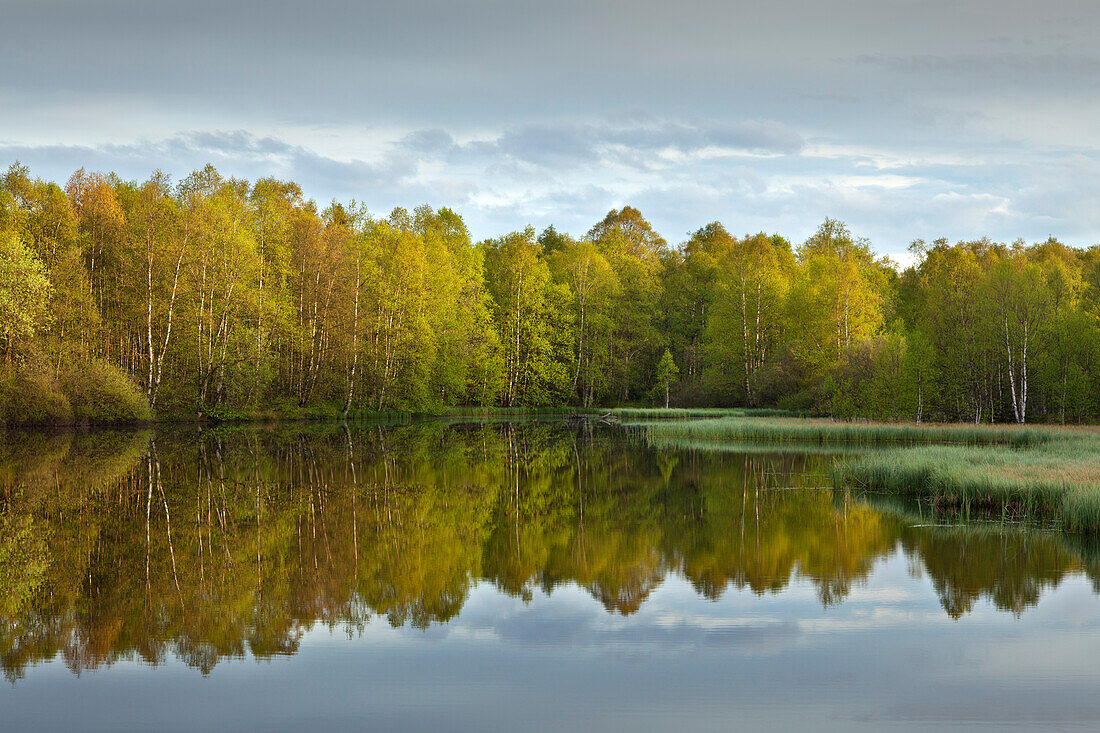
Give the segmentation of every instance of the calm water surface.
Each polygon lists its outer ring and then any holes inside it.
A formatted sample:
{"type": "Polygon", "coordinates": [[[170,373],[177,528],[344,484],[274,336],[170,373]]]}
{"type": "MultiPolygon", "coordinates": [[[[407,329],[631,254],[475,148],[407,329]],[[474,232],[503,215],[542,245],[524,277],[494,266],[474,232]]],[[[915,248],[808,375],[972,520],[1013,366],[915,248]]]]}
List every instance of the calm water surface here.
{"type": "Polygon", "coordinates": [[[550,424],[415,425],[36,435],[8,435],[0,441],[0,634],[0,727],[4,730],[616,730],[1028,728],[1096,728],[1100,723],[1100,552],[1070,534],[989,523],[960,526],[930,510],[829,489],[827,454],[654,451],[629,431],[550,424]]]}

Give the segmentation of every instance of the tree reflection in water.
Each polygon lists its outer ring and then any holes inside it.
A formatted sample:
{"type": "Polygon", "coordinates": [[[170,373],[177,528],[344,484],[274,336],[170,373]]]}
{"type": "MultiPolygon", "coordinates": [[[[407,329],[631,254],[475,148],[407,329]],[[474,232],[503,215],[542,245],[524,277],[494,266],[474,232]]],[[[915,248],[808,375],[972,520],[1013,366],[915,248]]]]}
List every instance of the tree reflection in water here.
{"type": "Polygon", "coordinates": [[[382,615],[394,626],[426,627],[458,616],[474,582],[488,581],[503,593],[526,599],[569,583],[584,588],[611,613],[632,614],[671,572],[683,576],[704,598],[717,599],[731,588],[762,594],[782,592],[795,578],[811,581],[824,605],[839,603],[870,575],[877,561],[903,551],[914,574],[927,574],[947,613],[958,619],[983,598],[1018,615],[1068,575],[1085,572],[1098,583],[1100,566],[1088,547],[1057,533],[974,527],[923,527],[903,514],[828,488],[830,457],[819,455],[652,450],[628,433],[558,424],[430,424],[159,433],[119,432],[8,435],[0,446],[0,665],[13,681],[31,664],[60,655],[74,673],[130,658],[156,664],[172,655],[207,673],[221,658],[294,654],[305,631],[318,623],[354,634],[373,616],[382,615]]]}

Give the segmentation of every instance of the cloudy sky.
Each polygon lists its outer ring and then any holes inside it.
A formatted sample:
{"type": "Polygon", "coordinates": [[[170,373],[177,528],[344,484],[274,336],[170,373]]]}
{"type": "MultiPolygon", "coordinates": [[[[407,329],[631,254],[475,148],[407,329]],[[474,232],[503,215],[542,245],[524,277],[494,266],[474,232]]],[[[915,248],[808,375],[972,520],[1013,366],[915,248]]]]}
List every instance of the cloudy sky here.
{"type": "Polygon", "coordinates": [[[483,1],[313,2],[210,0],[0,0],[0,164],[21,160],[39,177],[62,180],[80,166],[142,179],[157,167],[178,178],[210,161],[226,174],[252,178],[267,174],[296,180],[316,200],[358,198],[378,214],[423,203],[458,209],[478,239],[531,224],[582,233],[612,207],[636,205],[674,244],[707,221],[722,220],[733,232],[777,231],[801,241],[826,215],[841,219],[885,254],[902,253],[913,238],[1060,238],[1074,245],[1100,244],[1100,3],[1092,0],[788,0],[483,1]]]}

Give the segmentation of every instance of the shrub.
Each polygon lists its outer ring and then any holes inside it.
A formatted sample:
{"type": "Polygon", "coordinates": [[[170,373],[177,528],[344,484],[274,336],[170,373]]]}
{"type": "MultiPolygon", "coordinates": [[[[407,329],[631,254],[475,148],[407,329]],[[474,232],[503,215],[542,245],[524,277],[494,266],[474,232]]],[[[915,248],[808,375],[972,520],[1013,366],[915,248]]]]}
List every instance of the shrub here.
{"type": "Polygon", "coordinates": [[[23,424],[69,424],[73,419],[70,402],[46,366],[35,359],[20,359],[0,368],[0,424],[16,425],[23,424]]]}
{"type": "Polygon", "coordinates": [[[62,367],[60,374],[61,386],[71,405],[73,419],[79,423],[128,423],[148,421],[152,419],[152,413],[142,391],[127,374],[113,366],[98,360],[70,362],[62,367]]]}

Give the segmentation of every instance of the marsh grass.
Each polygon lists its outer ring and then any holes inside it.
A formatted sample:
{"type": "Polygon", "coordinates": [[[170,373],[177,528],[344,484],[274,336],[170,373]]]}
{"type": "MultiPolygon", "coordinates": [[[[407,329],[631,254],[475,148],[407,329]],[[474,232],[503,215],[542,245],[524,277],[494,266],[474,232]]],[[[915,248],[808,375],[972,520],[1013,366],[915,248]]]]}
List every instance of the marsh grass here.
{"type": "Polygon", "coordinates": [[[819,419],[812,420],[724,418],[646,424],[647,441],[660,447],[736,444],[794,444],[810,447],[831,446],[866,450],[842,451],[832,472],[835,487],[887,492],[937,502],[944,506],[980,513],[1004,512],[1057,521],[1067,529],[1100,533],[1100,430],[1027,426],[911,425],[841,422],[819,419]]]}
{"type": "Polygon", "coordinates": [[[1059,531],[1064,527],[1061,523],[1026,503],[1013,504],[1009,502],[993,503],[974,501],[961,497],[942,497],[915,495],[899,492],[840,489],[837,493],[849,494],[857,500],[901,518],[911,527],[934,529],[941,532],[946,531],[968,532],[974,530],[993,532],[1026,531],[1049,532],[1059,531]]]}
{"type": "Polygon", "coordinates": [[[609,410],[610,413],[624,419],[685,419],[708,418],[750,417],[805,417],[804,413],[786,410],[770,408],[650,408],[622,407],[609,410]]]}
{"type": "Polygon", "coordinates": [[[979,511],[996,511],[996,507],[1006,507],[1010,512],[1058,520],[1069,530],[1100,532],[1100,435],[1084,433],[1076,435],[1056,432],[1053,439],[1022,449],[995,445],[981,446],[931,445],[863,454],[839,462],[833,473],[837,486],[888,491],[915,497],[927,497],[942,503],[972,507],[979,511]]]}
{"type": "Polygon", "coordinates": [[[646,426],[647,437],[652,443],[677,442],[684,440],[723,442],[796,443],[828,445],[935,444],[955,444],[977,446],[999,445],[1017,448],[1030,447],[1057,440],[1054,429],[1025,426],[979,426],[963,424],[929,425],[911,425],[880,423],[843,422],[825,419],[751,417],[732,416],[728,417],[651,424],[646,426]]]}

